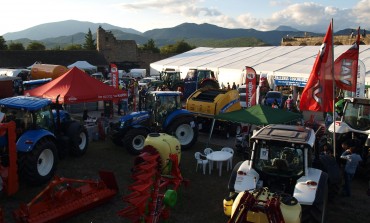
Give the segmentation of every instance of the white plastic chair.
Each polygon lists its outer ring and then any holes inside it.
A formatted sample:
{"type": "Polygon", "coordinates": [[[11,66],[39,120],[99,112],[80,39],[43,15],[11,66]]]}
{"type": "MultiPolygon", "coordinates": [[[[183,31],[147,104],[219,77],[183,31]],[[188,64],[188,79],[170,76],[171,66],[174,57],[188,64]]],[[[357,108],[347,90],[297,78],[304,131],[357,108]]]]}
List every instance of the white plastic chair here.
{"type": "Polygon", "coordinates": [[[208,165],[208,161],[205,155],[204,155],[200,152],[196,152],[195,154],[195,158],[197,162],[196,171],[197,172],[199,165],[202,165],[203,169],[203,174],[205,174],[207,163],[208,165]]]}
{"type": "MultiPolygon", "coordinates": [[[[204,151],[204,153],[206,156],[211,153],[214,152],[213,149],[209,148],[205,148],[204,151]]],[[[210,159],[209,162],[209,173],[210,175],[213,168],[213,163],[210,159]]]]}
{"type": "MultiPolygon", "coordinates": [[[[233,166],[232,161],[233,160],[233,156],[232,156],[227,162],[227,170],[231,169],[229,170],[231,170],[233,166]]],[[[234,151],[233,149],[228,147],[225,147],[220,150],[223,151],[231,153],[232,155],[234,155],[234,151]]]]}

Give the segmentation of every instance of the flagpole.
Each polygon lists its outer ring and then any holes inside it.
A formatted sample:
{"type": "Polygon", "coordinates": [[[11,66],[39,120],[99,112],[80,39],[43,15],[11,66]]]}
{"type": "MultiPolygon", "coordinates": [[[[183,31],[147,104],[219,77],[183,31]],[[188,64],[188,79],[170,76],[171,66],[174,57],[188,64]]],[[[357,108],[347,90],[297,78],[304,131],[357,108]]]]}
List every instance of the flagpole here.
{"type": "MultiPolygon", "coordinates": [[[[332,54],[333,52],[331,67],[332,78],[333,88],[333,125],[333,154],[335,158],[336,156],[336,119],[335,102],[335,95],[336,89],[335,91],[336,86],[334,76],[334,40],[333,42],[334,37],[333,36],[335,35],[332,35],[332,54]]],[[[332,28],[331,26],[332,33],[334,33],[333,24],[333,17],[332,19],[331,24],[332,28]]]]}

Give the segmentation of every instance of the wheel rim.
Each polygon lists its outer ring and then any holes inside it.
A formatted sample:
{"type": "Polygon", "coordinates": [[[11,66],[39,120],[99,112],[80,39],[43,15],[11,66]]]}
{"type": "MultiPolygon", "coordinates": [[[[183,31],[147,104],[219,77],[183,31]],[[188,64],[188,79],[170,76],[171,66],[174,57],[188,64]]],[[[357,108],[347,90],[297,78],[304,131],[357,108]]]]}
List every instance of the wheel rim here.
{"type": "Polygon", "coordinates": [[[86,134],[83,132],[81,132],[79,136],[79,148],[80,150],[84,150],[85,146],[86,148],[87,139],[86,134]]]}
{"type": "Polygon", "coordinates": [[[185,145],[189,144],[192,140],[194,136],[194,132],[192,128],[189,124],[180,124],[176,130],[175,135],[176,137],[179,141],[181,145],[185,145]]]}
{"type": "Polygon", "coordinates": [[[132,147],[136,150],[142,150],[144,146],[145,137],[142,135],[138,135],[134,137],[132,141],[132,147]]]}
{"type": "Polygon", "coordinates": [[[54,160],[54,155],[51,149],[44,149],[40,154],[37,161],[37,168],[39,175],[44,176],[48,175],[52,169],[53,168],[54,160]]]}

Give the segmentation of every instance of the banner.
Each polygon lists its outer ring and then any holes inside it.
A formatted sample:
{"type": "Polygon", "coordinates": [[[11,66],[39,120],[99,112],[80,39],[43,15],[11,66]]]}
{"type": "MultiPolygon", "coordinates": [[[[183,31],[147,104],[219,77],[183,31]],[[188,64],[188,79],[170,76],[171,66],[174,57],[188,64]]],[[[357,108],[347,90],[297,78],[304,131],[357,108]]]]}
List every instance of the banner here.
{"type": "Polygon", "coordinates": [[[110,64],[111,68],[111,74],[112,86],[115,88],[119,89],[119,75],[117,66],[114,64],[112,63],[110,64]]]}
{"type": "Polygon", "coordinates": [[[256,73],[254,69],[250,67],[246,67],[246,106],[247,108],[256,105],[256,81],[257,77],[256,73]]]}
{"type": "Polygon", "coordinates": [[[356,93],[356,97],[358,97],[365,98],[365,84],[366,68],[364,62],[360,60],[358,60],[358,69],[357,78],[356,93]]]}
{"type": "Polygon", "coordinates": [[[360,32],[360,28],[358,28],[357,38],[355,43],[351,46],[352,47],[342,54],[335,60],[334,65],[334,77],[336,84],[337,87],[343,90],[349,91],[356,92],[356,88],[358,63],[359,52],[360,32]]]}
{"type": "Polygon", "coordinates": [[[330,23],[319,52],[317,56],[307,83],[301,95],[300,108],[301,111],[308,110],[312,111],[333,112],[333,76],[332,71],[333,59],[332,28],[332,24],[330,23]]]}

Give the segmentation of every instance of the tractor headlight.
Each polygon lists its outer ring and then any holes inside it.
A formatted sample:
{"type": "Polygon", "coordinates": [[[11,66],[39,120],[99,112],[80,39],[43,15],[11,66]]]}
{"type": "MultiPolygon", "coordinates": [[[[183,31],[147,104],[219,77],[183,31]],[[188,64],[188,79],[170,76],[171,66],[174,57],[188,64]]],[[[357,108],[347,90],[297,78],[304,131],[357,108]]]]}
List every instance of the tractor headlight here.
{"type": "Polygon", "coordinates": [[[118,128],[124,128],[125,124],[125,122],[120,122],[120,127],[118,128]]]}

